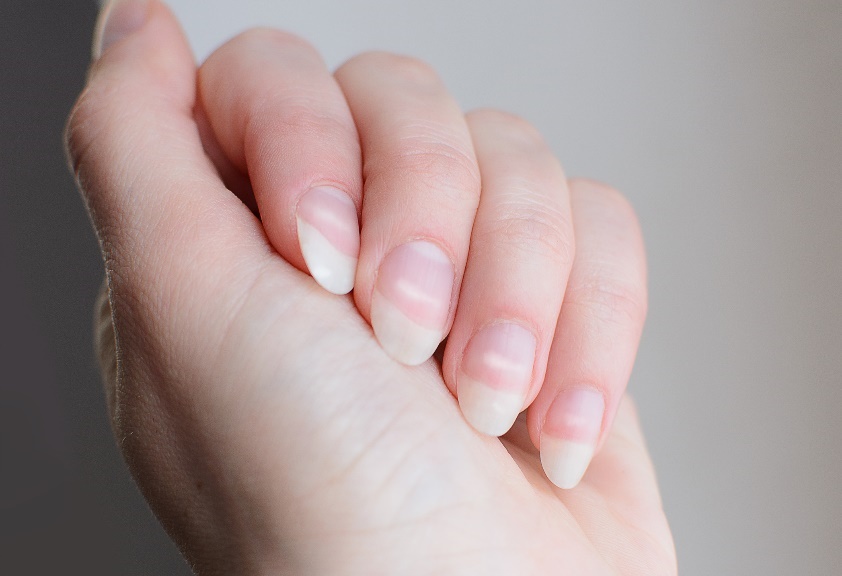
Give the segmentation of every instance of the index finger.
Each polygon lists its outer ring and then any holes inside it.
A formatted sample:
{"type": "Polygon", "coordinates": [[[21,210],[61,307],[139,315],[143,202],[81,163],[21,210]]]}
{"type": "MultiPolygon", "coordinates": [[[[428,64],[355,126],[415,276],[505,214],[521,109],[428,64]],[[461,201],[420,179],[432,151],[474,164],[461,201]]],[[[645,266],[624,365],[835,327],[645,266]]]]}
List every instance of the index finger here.
{"type": "Polygon", "coordinates": [[[309,271],[316,281],[331,293],[344,294],[353,289],[359,249],[358,213],[362,198],[361,154],[359,140],[350,110],[338,86],[315,49],[304,41],[288,33],[270,29],[254,29],[241,34],[214,52],[199,70],[199,92],[210,122],[221,146],[230,160],[241,170],[249,174],[264,228],[275,249],[288,261],[300,269],[309,271]]]}

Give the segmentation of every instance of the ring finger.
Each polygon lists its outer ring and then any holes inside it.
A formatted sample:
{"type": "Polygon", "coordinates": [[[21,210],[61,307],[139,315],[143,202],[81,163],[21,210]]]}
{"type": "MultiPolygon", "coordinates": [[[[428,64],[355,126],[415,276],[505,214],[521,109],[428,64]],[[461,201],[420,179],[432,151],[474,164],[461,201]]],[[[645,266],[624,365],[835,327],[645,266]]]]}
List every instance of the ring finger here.
{"type": "Polygon", "coordinates": [[[541,385],[573,257],[574,245],[568,189],[562,168],[538,132],[525,121],[504,112],[485,110],[469,114],[468,119],[482,175],[482,196],[473,229],[468,264],[460,296],[457,315],[445,351],[443,371],[449,388],[457,395],[460,406],[468,422],[478,430],[491,435],[501,435],[509,429],[519,413],[531,402],[541,385]]]}

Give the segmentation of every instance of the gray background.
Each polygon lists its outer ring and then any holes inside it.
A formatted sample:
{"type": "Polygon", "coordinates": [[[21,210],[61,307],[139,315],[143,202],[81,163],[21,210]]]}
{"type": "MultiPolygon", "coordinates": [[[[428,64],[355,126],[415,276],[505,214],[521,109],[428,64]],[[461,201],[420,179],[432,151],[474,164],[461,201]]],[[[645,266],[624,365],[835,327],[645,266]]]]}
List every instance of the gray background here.
{"type": "MultiPolygon", "coordinates": [[[[651,312],[631,387],[639,401],[685,576],[842,574],[842,303],[842,2],[789,0],[518,2],[459,0],[414,2],[339,0],[225,2],[174,0],[200,58],[231,34],[251,25],[268,24],[294,31],[314,42],[332,67],[361,49],[382,48],[420,56],[433,64],[465,108],[494,105],[523,115],[542,130],[571,174],[602,178],[623,190],[633,201],[642,220],[650,256],[651,312]]],[[[7,574],[189,574],[137,494],[110,439],[90,343],[90,308],[101,276],[97,247],[63,160],[59,136],[63,120],[82,82],[96,6],[91,2],[1,2],[0,15],[0,371],[0,572],[7,574]]]]}

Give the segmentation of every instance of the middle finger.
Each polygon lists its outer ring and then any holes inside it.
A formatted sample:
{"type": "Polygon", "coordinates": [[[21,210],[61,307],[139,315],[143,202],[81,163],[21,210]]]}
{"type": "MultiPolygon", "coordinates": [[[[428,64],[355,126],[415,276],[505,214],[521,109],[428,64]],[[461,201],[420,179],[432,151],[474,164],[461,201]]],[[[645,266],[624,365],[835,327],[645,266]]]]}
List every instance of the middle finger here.
{"type": "Polygon", "coordinates": [[[354,292],[358,308],[368,318],[381,345],[395,359],[411,366],[429,360],[451,325],[469,247],[471,229],[479,199],[480,177],[469,131],[460,108],[430,66],[411,58],[383,53],[370,53],[355,57],[334,74],[345,95],[357,127],[363,152],[364,200],[362,214],[360,256],[354,292]]]}

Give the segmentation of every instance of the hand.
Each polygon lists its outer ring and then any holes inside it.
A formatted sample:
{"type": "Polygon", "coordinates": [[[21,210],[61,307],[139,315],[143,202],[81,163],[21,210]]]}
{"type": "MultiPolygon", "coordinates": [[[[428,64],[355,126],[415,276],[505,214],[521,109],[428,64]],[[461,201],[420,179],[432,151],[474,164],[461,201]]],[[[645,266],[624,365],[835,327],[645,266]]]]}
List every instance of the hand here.
{"type": "Polygon", "coordinates": [[[632,211],[616,192],[587,181],[568,183],[539,135],[523,121],[485,110],[464,117],[426,65],[384,53],[357,56],[331,77],[310,46],[286,34],[263,30],[249,32],[219,49],[198,73],[177,23],[162,3],[119,3],[100,36],[105,48],[68,123],[68,149],[105,256],[109,295],[101,304],[100,343],[114,431],[133,474],[157,516],[199,573],[384,574],[675,574],[674,553],[653,473],[631,403],[621,400],[646,311],[642,245],[632,211]],[[547,480],[536,445],[540,445],[545,469],[558,484],[575,485],[597,447],[601,446],[578,487],[564,491],[547,480]],[[442,363],[425,361],[447,333],[442,363]],[[529,409],[501,439],[474,430],[500,434],[526,405],[529,409]],[[354,297],[333,295],[315,284],[307,271],[334,293],[354,289],[354,297]]]}

